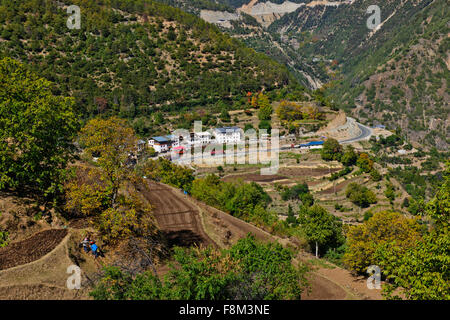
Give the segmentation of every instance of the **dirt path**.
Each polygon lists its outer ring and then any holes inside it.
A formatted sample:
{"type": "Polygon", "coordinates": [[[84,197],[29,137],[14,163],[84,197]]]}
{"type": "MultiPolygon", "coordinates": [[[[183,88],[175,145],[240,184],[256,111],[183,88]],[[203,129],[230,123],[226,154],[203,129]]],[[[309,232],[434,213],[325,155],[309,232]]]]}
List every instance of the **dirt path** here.
{"type": "Polygon", "coordinates": [[[39,232],[32,236],[24,240],[12,243],[4,248],[0,248],[0,270],[3,270],[32,262],[41,258],[50,252],[67,236],[67,229],[50,229],[39,232]]]}
{"type": "MultiPolygon", "coordinates": [[[[318,265],[314,266],[314,270],[310,274],[310,281],[312,292],[303,294],[302,299],[309,300],[334,300],[365,299],[382,300],[380,290],[371,290],[367,288],[366,281],[363,277],[353,277],[349,271],[327,262],[328,267],[318,265]]],[[[254,234],[256,238],[265,241],[278,241],[283,245],[298,248],[298,245],[293,242],[289,239],[284,239],[273,235],[253,225],[243,221],[217,209],[211,207],[190,197],[184,195],[180,195],[186,202],[190,202],[195,205],[200,213],[200,217],[203,221],[203,227],[205,231],[214,241],[218,246],[223,248],[228,246],[250,233],[254,234]]],[[[299,247],[300,253],[297,261],[308,262],[315,258],[310,254],[303,251],[299,247]]]]}

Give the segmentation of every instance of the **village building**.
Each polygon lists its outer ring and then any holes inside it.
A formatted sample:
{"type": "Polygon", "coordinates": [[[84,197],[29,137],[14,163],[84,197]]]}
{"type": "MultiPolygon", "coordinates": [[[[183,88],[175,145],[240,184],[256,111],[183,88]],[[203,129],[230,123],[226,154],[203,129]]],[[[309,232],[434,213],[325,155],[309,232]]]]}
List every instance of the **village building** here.
{"type": "Polygon", "coordinates": [[[313,141],[306,144],[300,144],[299,147],[301,149],[305,149],[309,150],[314,149],[322,149],[324,144],[324,141],[313,141]]]}
{"type": "Polygon", "coordinates": [[[149,146],[154,148],[155,151],[159,153],[166,152],[170,149],[170,144],[171,144],[170,140],[166,137],[159,136],[157,137],[153,137],[149,139],[149,146]]]}
{"type": "Polygon", "coordinates": [[[218,128],[214,129],[215,138],[217,143],[222,144],[236,144],[240,142],[242,138],[242,131],[243,130],[238,127],[225,127],[221,128],[218,128]]]}

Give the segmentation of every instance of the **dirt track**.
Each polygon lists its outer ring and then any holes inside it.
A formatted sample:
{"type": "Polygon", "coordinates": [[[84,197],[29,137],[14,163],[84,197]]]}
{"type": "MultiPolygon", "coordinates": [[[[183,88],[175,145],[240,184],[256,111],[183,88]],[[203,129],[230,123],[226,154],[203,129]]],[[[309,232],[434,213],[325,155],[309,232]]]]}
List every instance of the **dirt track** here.
{"type": "Polygon", "coordinates": [[[12,243],[4,248],[0,248],[0,270],[4,270],[10,268],[32,262],[41,258],[54,249],[64,238],[67,234],[67,230],[63,229],[50,229],[38,233],[22,241],[12,243]]]}
{"type": "Polygon", "coordinates": [[[146,198],[152,205],[154,214],[160,229],[164,232],[171,246],[175,245],[182,246],[190,246],[194,244],[210,245],[216,245],[205,232],[201,224],[198,210],[194,205],[178,196],[174,190],[167,186],[153,182],[149,182],[142,192],[146,198]]]}

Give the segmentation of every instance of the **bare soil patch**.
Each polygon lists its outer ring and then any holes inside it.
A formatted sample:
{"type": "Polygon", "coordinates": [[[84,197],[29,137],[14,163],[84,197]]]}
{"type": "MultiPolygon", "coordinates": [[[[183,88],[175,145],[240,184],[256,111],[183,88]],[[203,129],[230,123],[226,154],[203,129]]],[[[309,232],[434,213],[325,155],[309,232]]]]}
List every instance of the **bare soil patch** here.
{"type": "Polygon", "coordinates": [[[195,244],[200,245],[215,245],[214,241],[205,233],[201,224],[199,213],[198,209],[191,203],[185,199],[174,190],[168,186],[153,182],[149,182],[142,190],[144,196],[152,205],[154,214],[160,229],[163,233],[168,241],[170,246],[176,245],[189,247],[195,244]]]}
{"type": "Polygon", "coordinates": [[[303,292],[301,296],[302,300],[344,300],[348,298],[348,295],[345,290],[340,287],[336,284],[325,278],[314,273],[309,280],[311,287],[311,292],[303,292]]]}
{"type": "Polygon", "coordinates": [[[249,182],[263,182],[268,183],[273,182],[279,180],[283,180],[287,179],[287,177],[279,175],[264,175],[258,174],[254,174],[230,175],[223,178],[223,180],[227,182],[236,180],[241,179],[244,181],[249,182]]]}
{"type": "Polygon", "coordinates": [[[279,173],[281,175],[289,177],[299,177],[303,178],[308,177],[319,177],[323,176],[340,171],[342,169],[338,168],[306,168],[292,167],[288,167],[286,168],[280,168],[279,173]]]}
{"type": "Polygon", "coordinates": [[[38,233],[22,241],[12,243],[5,247],[0,249],[0,270],[3,270],[32,262],[41,258],[54,249],[64,238],[67,234],[67,229],[50,229],[38,233]]]}

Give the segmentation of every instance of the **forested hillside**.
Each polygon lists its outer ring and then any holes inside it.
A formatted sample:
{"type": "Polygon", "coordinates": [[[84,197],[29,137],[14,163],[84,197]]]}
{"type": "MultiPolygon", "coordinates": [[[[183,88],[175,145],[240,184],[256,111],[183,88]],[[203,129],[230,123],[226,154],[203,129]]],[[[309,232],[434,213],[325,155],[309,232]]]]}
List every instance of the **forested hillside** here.
{"type": "MultiPolygon", "coordinates": [[[[240,19],[230,21],[231,27],[223,29],[256,50],[266,54],[288,67],[300,82],[313,89],[323,86],[332,101],[339,107],[353,113],[358,119],[371,125],[381,123],[392,129],[399,129],[412,141],[444,150],[448,149],[449,96],[448,85],[450,60],[449,53],[449,32],[450,14],[447,0],[392,0],[382,1],[356,0],[326,2],[290,1],[305,4],[293,12],[275,17],[275,21],[265,28],[258,19],[241,12],[240,19]],[[375,31],[368,28],[367,23],[373,13],[366,12],[371,5],[380,6],[381,24],[375,31]]],[[[238,8],[249,4],[250,0],[240,1],[214,0],[209,2],[238,8]]],[[[255,6],[268,1],[262,0],[251,2],[255,6]]],[[[171,0],[179,6],[182,0],[171,0]]],[[[277,4],[287,4],[282,0],[273,2],[277,4]]],[[[191,8],[196,4],[191,2],[191,8]]]]}
{"type": "Polygon", "coordinates": [[[40,0],[28,1],[2,0],[0,4],[0,57],[8,56],[27,63],[33,71],[55,83],[54,93],[75,96],[78,107],[87,115],[101,113],[118,113],[130,117],[148,114],[156,109],[175,110],[198,105],[211,106],[222,100],[230,103],[249,92],[263,89],[270,90],[294,82],[286,68],[263,55],[255,52],[234,39],[220,32],[218,28],[178,9],[153,1],[132,0],[97,1],[77,0],[70,2],[81,7],[81,30],[71,30],[65,25],[69,15],[61,2],[40,0]]]}
{"type": "Polygon", "coordinates": [[[271,33],[285,34],[302,42],[303,55],[312,56],[329,69],[330,81],[335,80],[328,91],[339,106],[348,110],[357,107],[355,114],[363,120],[380,122],[392,129],[399,127],[414,141],[436,146],[442,149],[448,148],[448,119],[449,41],[448,37],[450,16],[448,2],[442,0],[410,1],[393,0],[389,1],[369,1],[359,0],[352,4],[335,7],[327,7],[301,8],[294,13],[283,17],[270,26],[271,33]],[[378,30],[372,31],[367,28],[366,22],[370,15],[366,13],[367,7],[375,4],[380,7],[382,24],[378,30]],[[327,65],[331,61],[335,62],[327,65]]]}

